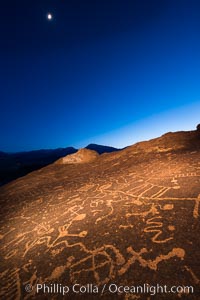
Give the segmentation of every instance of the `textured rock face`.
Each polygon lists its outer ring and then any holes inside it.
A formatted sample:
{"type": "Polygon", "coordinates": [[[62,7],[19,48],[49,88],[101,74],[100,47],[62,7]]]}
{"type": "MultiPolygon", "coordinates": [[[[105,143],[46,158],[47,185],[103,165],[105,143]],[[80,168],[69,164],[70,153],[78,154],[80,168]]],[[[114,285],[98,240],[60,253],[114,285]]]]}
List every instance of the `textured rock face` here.
{"type": "Polygon", "coordinates": [[[78,164],[91,162],[95,160],[99,155],[96,151],[83,148],[84,149],[80,149],[77,153],[69,155],[60,159],[56,162],[54,163],[59,164],[78,164]]]}
{"type": "Polygon", "coordinates": [[[163,152],[181,150],[191,149],[195,150],[200,148],[200,144],[199,135],[197,131],[183,131],[179,132],[169,132],[158,138],[150,140],[151,141],[140,142],[134,145],[129,147],[130,151],[137,152],[137,151],[150,152],[163,152]]]}
{"type": "MultiPolygon", "coordinates": [[[[53,164],[41,169],[0,188],[0,263],[0,299],[64,299],[59,292],[48,293],[43,290],[38,294],[36,288],[37,284],[46,284],[48,288],[53,284],[72,287],[75,283],[86,286],[92,284],[99,287],[99,292],[93,294],[88,291],[80,296],[71,290],[65,299],[108,299],[170,300],[180,299],[199,300],[200,268],[200,247],[200,141],[196,131],[165,134],[160,138],[134,145],[122,151],[101,155],[89,163],[81,163],[53,164]],[[108,288],[114,283],[118,286],[127,287],[147,284],[151,286],[162,285],[169,289],[173,286],[193,286],[194,293],[180,290],[172,294],[162,293],[111,293],[108,288]],[[167,151],[157,151],[163,148],[167,151]]],[[[82,161],[92,157],[91,153],[80,150],[82,161]]]]}

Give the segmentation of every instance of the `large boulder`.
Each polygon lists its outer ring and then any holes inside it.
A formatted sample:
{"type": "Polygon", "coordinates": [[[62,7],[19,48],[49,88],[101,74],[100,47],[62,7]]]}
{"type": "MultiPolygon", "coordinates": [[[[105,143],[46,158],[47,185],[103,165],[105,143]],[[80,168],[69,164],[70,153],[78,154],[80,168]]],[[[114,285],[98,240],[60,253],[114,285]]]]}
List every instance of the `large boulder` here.
{"type": "Polygon", "coordinates": [[[62,158],[57,161],[56,160],[56,164],[75,164],[86,163],[94,161],[99,155],[96,151],[83,148],[84,149],[77,150],[79,151],[73,154],[69,155],[68,155],[62,158]]]}

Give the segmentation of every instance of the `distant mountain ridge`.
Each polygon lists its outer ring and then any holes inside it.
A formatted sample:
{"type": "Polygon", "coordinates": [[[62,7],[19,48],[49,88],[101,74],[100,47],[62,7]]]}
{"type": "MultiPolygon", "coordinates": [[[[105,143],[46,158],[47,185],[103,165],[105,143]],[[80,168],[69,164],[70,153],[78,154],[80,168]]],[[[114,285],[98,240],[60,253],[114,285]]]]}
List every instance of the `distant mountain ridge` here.
{"type": "MultiPolygon", "coordinates": [[[[57,160],[68,155],[76,153],[78,149],[71,147],[65,147],[67,148],[47,149],[35,150],[29,151],[25,151],[13,153],[7,153],[0,150],[0,186],[29,173],[36,170],[55,162],[57,160]]],[[[121,150],[116,148],[112,147],[94,144],[90,144],[84,149],[95,150],[98,154],[109,153],[121,150]]]]}
{"type": "Polygon", "coordinates": [[[120,149],[109,146],[94,144],[90,144],[84,148],[87,148],[85,149],[93,150],[100,154],[107,153],[109,153],[122,150],[123,149],[120,149]]]}
{"type": "Polygon", "coordinates": [[[0,158],[4,157],[8,155],[6,152],[0,151],[0,158]]]}

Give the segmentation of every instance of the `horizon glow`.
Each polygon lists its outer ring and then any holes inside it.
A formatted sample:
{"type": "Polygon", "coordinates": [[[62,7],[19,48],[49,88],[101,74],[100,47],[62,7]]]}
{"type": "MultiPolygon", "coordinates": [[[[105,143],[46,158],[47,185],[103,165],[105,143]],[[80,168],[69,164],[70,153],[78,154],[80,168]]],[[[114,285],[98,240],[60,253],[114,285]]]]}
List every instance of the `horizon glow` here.
{"type": "Polygon", "coordinates": [[[72,2],[59,0],[54,3],[42,1],[23,2],[16,5],[16,1],[12,0],[9,3],[5,2],[2,18],[1,35],[2,45],[0,49],[1,68],[0,73],[1,86],[0,133],[0,151],[13,152],[40,149],[51,149],[70,146],[84,146],[90,142],[122,147],[135,142],[155,137],[168,131],[195,129],[200,113],[198,104],[200,100],[200,20],[199,16],[200,2],[195,0],[176,1],[170,0],[144,0],[88,1],[77,0],[76,4],[72,2]],[[54,22],[48,23],[48,14],[52,16],[54,22]]]}

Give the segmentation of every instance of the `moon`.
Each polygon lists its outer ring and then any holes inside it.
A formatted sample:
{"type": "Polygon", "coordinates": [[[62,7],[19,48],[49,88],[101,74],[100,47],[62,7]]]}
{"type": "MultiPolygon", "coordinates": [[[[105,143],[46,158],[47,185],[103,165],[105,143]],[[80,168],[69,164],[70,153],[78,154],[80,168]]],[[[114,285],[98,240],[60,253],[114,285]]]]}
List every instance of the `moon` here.
{"type": "Polygon", "coordinates": [[[50,20],[52,20],[53,17],[51,13],[48,13],[47,15],[47,19],[50,20]]]}

